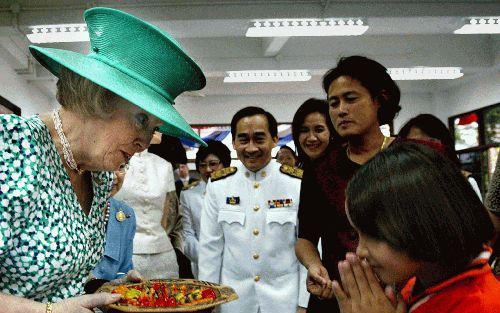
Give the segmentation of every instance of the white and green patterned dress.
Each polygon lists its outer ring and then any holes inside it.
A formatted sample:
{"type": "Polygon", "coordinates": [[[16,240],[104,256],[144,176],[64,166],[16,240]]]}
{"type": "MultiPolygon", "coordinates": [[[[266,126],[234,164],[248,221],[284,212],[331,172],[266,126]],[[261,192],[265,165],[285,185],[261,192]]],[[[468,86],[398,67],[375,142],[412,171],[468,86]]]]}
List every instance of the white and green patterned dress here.
{"type": "Polygon", "coordinates": [[[94,196],[90,212],[87,216],[81,208],[59,155],[56,150],[48,129],[38,116],[27,118],[10,115],[0,115],[0,292],[44,302],[56,301],[83,293],[83,285],[89,273],[99,261],[103,252],[105,232],[104,210],[112,182],[111,172],[92,172],[92,180],[94,196]]]}

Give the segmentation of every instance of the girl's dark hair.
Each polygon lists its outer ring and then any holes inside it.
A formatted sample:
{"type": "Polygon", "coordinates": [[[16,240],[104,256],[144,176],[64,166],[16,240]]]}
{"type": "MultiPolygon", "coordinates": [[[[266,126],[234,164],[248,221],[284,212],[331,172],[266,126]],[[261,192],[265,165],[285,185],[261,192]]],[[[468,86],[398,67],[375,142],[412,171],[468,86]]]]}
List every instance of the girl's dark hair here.
{"type": "Polygon", "coordinates": [[[229,148],[226,145],[219,141],[210,140],[206,142],[208,147],[202,147],[201,145],[196,155],[195,163],[197,171],[199,171],[199,164],[210,154],[216,155],[221,161],[224,167],[229,167],[231,162],[231,157],[229,148]]]}
{"type": "Polygon", "coordinates": [[[299,137],[301,129],[306,117],[310,114],[318,112],[324,116],[326,124],[330,133],[330,144],[335,143],[340,143],[342,140],[334,128],[329,115],[329,110],[328,103],[324,100],[314,98],[310,98],[303,103],[298,109],[295,114],[293,118],[292,125],[292,135],[295,146],[297,151],[299,162],[304,163],[310,162],[310,159],[300,146],[299,137]]]}
{"type": "Polygon", "coordinates": [[[370,237],[387,243],[395,249],[404,252],[410,257],[416,260],[435,262],[453,270],[463,269],[469,262],[479,254],[483,246],[493,235],[493,226],[485,208],[468,182],[450,160],[425,145],[405,142],[393,144],[360,168],[348,185],[346,192],[346,200],[349,215],[352,222],[359,231],[370,237]]]}
{"type": "Polygon", "coordinates": [[[454,146],[454,141],[450,132],[446,125],[438,118],[431,114],[420,114],[406,122],[400,130],[398,135],[403,138],[407,138],[410,131],[412,127],[416,127],[420,129],[428,135],[433,138],[440,140],[442,144],[446,146],[455,151],[454,146]]]}
{"type": "Polygon", "coordinates": [[[400,89],[387,72],[387,68],[375,61],[362,56],[352,56],[341,58],[336,67],[328,71],[323,78],[323,88],[327,94],[330,86],[333,81],[341,76],[348,76],[360,82],[364,87],[368,89],[372,98],[380,103],[380,107],[378,111],[378,117],[379,125],[383,125],[392,122],[397,113],[402,109],[399,105],[400,99],[400,89]]]}

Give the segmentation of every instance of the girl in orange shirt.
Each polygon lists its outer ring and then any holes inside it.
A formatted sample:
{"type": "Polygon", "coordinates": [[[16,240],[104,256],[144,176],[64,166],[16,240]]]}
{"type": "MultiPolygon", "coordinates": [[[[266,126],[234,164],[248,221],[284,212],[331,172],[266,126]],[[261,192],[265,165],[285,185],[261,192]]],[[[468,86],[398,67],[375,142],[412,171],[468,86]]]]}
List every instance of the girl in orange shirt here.
{"type": "Polygon", "coordinates": [[[333,281],[333,289],[343,313],[384,312],[442,313],[446,312],[475,313],[487,313],[500,312],[500,282],[496,280],[487,262],[491,250],[484,245],[493,235],[493,227],[485,208],[459,170],[445,157],[423,145],[404,143],[394,145],[380,153],[361,168],[350,182],[346,191],[346,211],[351,224],[359,234],[359,243],[356,253],[348,253],[345,260],[338,263],[341,281],[333,281]],[[403,286],[402,290],[396,293],[392,287],[381,288],[380,280],[384,285],[403,286]]]}

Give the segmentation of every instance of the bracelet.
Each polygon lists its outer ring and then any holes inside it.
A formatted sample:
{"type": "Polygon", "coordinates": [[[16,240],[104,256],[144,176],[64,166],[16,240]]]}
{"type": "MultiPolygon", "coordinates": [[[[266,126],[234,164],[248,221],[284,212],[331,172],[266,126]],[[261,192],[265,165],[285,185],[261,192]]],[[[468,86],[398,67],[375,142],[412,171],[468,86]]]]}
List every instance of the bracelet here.
{"type": "Polygon", "coordinates": [[[53,313],[52,308],[52,304],[51,302],[47,302],[46,307],[46,313],[53,313]]]}

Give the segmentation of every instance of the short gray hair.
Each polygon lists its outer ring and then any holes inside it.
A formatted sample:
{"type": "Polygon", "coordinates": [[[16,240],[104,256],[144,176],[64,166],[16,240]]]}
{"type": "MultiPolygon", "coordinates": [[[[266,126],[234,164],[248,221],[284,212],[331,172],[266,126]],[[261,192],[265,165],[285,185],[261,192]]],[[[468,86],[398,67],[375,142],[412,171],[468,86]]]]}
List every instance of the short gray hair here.
{"type": "Polygon", "coordinates": [[[64,107],[72,111],[92,117],[102,118],[106,117],[115,110],[115,103],[120,97],[114,93],[64,67],[61,68],[57,85],[57,93],[56,97],[59,103],[64,107]]]}

